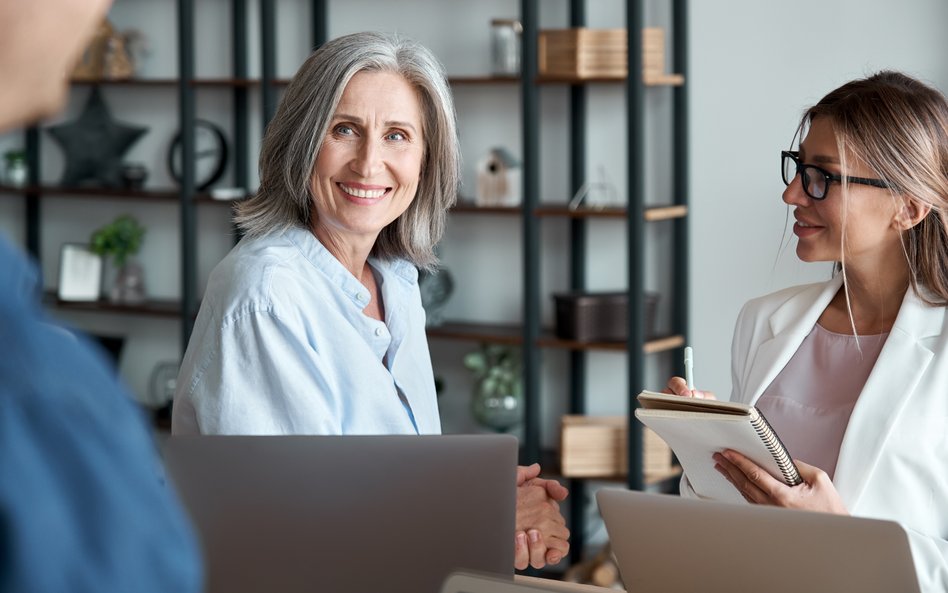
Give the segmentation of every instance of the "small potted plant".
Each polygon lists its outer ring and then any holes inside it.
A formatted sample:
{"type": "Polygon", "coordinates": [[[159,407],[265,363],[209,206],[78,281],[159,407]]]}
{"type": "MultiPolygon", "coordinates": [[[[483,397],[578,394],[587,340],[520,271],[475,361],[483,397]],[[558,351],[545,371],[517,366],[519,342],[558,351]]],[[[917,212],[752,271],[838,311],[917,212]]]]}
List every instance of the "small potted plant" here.
{"type": "Polygon", "coordinates": [[[519,350],[507,346],[496,344],[482,344],[479,350],[468,354],[464,358],[464,364],[474,375],[476,381],[473,389],[471,407],[472,413],[476,420],[483,425],[500,432],[504,432],[518,425],[522,419],[522,368],[519,350]]]}
{"type": "Polygon", "coordinates": [[[28,169],[25,150],[9,150],[4,153],[5,168],[4,175],[4,179],[7,184],[14,187],[25,187],[28,181],[28,169]]]}
{"type": "Polygon", "coordinates": [[[145,301],[145,287],[143,270],[137,262],[132,258],[140,249],[146,230],[136,219],[128,215],[122,215],[110,223],[94,231],[90,240],[90,249],[95,253],[107,258],[111,258],[116,269],[116,275],[110,293],[110,300],[117,303],[133,304],[145,301]]]}

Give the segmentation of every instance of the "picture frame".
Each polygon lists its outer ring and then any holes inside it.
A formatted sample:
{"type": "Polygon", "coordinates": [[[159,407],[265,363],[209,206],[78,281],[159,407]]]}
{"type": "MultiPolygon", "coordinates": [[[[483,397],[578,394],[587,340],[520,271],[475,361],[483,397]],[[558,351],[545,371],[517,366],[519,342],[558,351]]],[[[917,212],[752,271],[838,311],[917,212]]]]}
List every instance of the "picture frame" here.
{"type": "Polygon", "coordinates": [[[64,301],[95,301],[99,300],[101,292],[103,268],[103,262],[101,256],[92,252],[87,245],[66,243],[62,245],[60,259],[58,290],[58,299],[64,301]]]}

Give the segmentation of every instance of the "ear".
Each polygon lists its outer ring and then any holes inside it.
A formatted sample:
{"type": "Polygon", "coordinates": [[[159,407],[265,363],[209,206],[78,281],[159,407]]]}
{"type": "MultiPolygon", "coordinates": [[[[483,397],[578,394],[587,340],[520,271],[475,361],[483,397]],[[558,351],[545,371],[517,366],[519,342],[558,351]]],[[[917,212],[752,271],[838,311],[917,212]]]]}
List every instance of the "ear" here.
{"type": "Polygon", "coordinates": [[[898,230],[903,231],[909,230],[918,224],[928,215],[931,210],[931,206],[915,198],[906,196],[901,196],[898,198],[899,210],[895,217],[893,223],[898,230]]]}

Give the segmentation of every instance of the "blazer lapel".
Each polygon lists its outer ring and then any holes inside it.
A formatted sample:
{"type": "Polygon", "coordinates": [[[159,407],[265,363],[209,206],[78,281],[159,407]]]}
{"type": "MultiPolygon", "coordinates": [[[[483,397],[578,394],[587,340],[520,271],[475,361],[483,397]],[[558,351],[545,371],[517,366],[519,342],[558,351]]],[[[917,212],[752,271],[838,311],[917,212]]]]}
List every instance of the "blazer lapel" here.
{"type": "Polygon", "coordinates": [[[933,356],[933,352],[924,346],[921,340],[932,335],[943,324],[944,307],[930,307],[920,299],[913,289],[908,288],[896,321],[856,403],[841,445],[833,483],[850,511],[855,507],[888,437],[900,414],[914,394],[917,385],[933,356]]]}
{"type": "Polygon", "coordinates": [[[769,320],[772,338],[760,344],[749,367],[749,373],[745,380],[745,386],[742,392],[751,394],[749,403],[754,404],[792,357],[804,339],[812,330],[823,311],[830,302],[842,284],[841,278],[837,277],[821,285],[817,284],[797,294],[774,311],[769,320]]]}

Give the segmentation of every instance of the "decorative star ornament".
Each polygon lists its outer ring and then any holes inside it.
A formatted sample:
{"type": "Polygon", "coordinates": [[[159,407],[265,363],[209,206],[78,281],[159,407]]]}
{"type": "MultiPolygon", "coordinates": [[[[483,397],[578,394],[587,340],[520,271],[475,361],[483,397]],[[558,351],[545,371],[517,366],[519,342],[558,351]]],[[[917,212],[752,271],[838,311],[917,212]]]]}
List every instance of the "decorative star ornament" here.
{"type": "Polygon", "coordinates": [[[147,127],[130,126],[114,120],[97,87],[93,87],[83,111],[76,120],[47,128],[48,132],[57,142],[65,153],[66,165],[60,184],[66,187],[82,185],[94,185],[108,187],[119,187],[123,186],[122,171],[123,154],[147,131],[147,127]]]}

